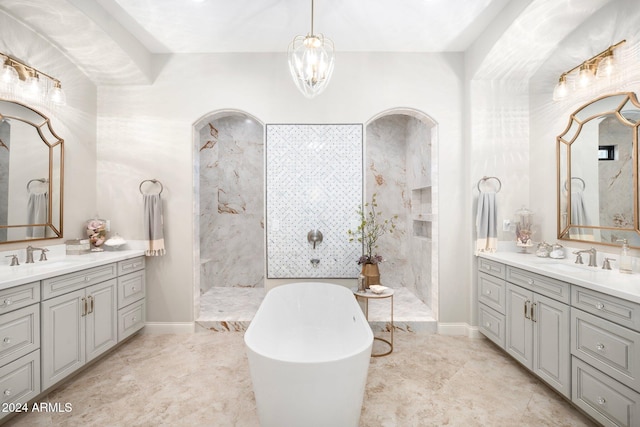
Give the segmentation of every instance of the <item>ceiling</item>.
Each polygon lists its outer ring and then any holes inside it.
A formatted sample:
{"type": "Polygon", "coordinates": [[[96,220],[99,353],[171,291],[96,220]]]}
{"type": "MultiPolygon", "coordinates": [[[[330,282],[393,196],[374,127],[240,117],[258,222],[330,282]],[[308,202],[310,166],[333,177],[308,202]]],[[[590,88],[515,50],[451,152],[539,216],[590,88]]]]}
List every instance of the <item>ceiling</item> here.
{"type": "MultiPolygon", "coordinates": [[[[152,53],[255,52],[283,52],[296,34],[308,34],[311,28],[311,0],[96,0],[107,13],[133,35],[152,53]]],[[[314,32],[323,34],[334,41],[337,51],[373,51],[418,52],[464,51],[480,34],[509,0],[316,0],[314,7],[314,32]]],[[[76,6],[82,8],[85,1],[75,1],[76,6]]]]}
{"type": "MultiPolygon", "coordinates": [[[[148,84],[154,80],[164,56],[181,53],[284,52],[294,36],[308,34],[311,29],[311,0],[0,0],[0,11],[9,14],[41,35],[59,49],[97,85],[148,84]]],[[[321,33],[334,40],[337,56],[342,52],[466,52],[482,34],[501,35],[483,61],[491,66],[502,66],[507,59],[515,73],[532,73],[564,37],[596,10],[612,0],[402,0],[315,0],[314,33],[321,33]],[[536,43],[536,50],[532,53],[530,43],[536,43]]],[[[24,59],[32,57],[31,47],[15,41],[10,45],[16,49],[8,53],[24,59]]],[[[486,73],[495,77],[497,72],[493,68],[486,73]]]]}

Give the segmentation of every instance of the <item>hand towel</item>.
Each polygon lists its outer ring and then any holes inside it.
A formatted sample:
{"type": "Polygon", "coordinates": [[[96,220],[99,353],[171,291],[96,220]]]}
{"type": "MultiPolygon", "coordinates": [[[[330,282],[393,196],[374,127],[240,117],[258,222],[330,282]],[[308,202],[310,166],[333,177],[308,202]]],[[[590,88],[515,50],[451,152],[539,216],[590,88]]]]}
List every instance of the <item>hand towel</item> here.
{"type": "Polygon", "coordinates": [[[496,192],[481,192],[478,198],[478,202],[476,218],[476,229],[477,235],[475,255],[477,255],[481,252],[495,252],[497,248],[497,217],[496,192]]]}
{"type": "MultiPolygon", "coordinates": [[[[46,224],[48,215],[48,196],[46,192],[42,193],[29,193],[27,212],[27,224],[46,224]]],[[[45,226],[33,227],[29,226],[26,231],[26,237],[30,239],[45,238],[45,226]]]]}
{"type": "Polygon", "coordinates": [[[145,239],[147,242],[147,248],[145,252],[145,256],[161,256],[166,253],[164,245],[163,223],[162,200],[160,194],[144,194],[144,225],[145,239]]]}
{"type": "Polygon", "coordinates": [[[583,228],[576,228],[575,225],[590,225],[590,222],[587,213],[582,191],[571,191],[571,222],[570,220],[571,227],[569,230],[570,237],[581,240],[594,240],[593,232],[591,229],[583,228]]]}

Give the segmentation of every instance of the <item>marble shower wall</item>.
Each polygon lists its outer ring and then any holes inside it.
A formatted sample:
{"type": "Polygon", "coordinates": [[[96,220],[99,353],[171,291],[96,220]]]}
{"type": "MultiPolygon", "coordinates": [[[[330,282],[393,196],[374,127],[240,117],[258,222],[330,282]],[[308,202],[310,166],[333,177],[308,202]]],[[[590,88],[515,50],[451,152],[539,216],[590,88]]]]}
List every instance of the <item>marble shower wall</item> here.
{"type": "MultiPolygon", "coordinates": [[[[617,152],[614,160],[604,160],[598,161],[599,207],[599,224],[603,226],[610,226],[630,229],[634,229],[634,212],[633,199],[629,197],[620,197],[621,194],[633,194],[633,128],[623,125],[614,117],[607,117],[599,123],[599,145],[614,145],[617,152]]],[[[602,241],[614,243],[619,239],[628,238],[630,244],[636,246],[640,245],[640,239],[628,232],[618,233],[614,230],[601,230],[602,241]]]]}
{"type": "Polygon", "coordinates": [[[372,195],[376,192],[379,209],[385,219],[397,214],[396,229],[392,234],[388,233],[380,238],[377,251],[386,261],[380,266],[382,284],[392,287],[406,287],[428,305],[433,304],[432,263],[431,223],[427,221],[413,221],[417,211],[429,213],[422,218],[430,218],[431,204],[430,197],[431,131],[429,127],[415,118],[405,115],[390,115],[379,118],[368,125],[366,133],[366,166],[365,170],[366,200],[370,202],[372,195]]]}
{"type": "Polygon", "coordinates": [[[361,253],[361,247],[357,243],[349,242],[347,231],[358,226],[357,208],[362,196],[362,124],[297,125],[269,124],[267,128],[267,261],[269,278],[356,278],[359,270],[356,262],[361,253]],[[317,228],[323,235],[323,242],[313,247],[307,240],[307,232],[317,228]]]}
{"type": "Polygon", "coordinates": [[[264,150],[262,125],[240,113],[214,119],[200,130],[200,222],[201,294],[213,287],[264,287],[265,250],[264,245],[264,179],[263,160],[264,150]]]}

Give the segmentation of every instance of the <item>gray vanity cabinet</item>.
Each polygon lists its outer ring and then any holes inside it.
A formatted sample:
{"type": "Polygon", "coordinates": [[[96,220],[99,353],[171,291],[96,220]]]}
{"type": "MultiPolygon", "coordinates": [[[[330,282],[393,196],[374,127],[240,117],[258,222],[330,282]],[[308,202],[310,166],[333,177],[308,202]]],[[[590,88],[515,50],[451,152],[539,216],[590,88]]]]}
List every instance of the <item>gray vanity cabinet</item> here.
{"type": "Polygon", "coordinates": [[[478,322],[480,332],[506,351],[517,360],[565,396],[570,397],[571,388],[570,347],[569,335],[570,331],[570,310],[569,303],[571,285],[480,257],[478,267],[478,322]]]}
{"type": "Polygon", "coordinates": [[[640,304],[635,303],[587,289],[573,286],[571,318],[572,325],[571,348],[573,359],[573,402],[605,426],[640,426],[640,304]]]}
{"type": "Polygon", "coordinates": [[[113,279],[107,281],[68,293],[42,302],[43,328],[42,353],[43,389],[49,387],[81,367],[86,363],[117,344],[117,281],[113,279]]]}
{"type": "Polygon", "coordinates": [[[506,303],[507,307],[506,322],[506,340],[505,349],[513,357],[565,396],[570,397],[570,356],[569,335],[570,309],[567,305],[507,282],[506,289],[506,303]]]}
{"type": "Polygon", "coordinates": [[[40,317],[39,304],[40,298],[40,282],[34,282],[0,291],[0,402],[5,410],[0,412],[0,419],[10,414],[9,409],[14,409],[36,397],[41,392],[40,373],[40,317]]]}

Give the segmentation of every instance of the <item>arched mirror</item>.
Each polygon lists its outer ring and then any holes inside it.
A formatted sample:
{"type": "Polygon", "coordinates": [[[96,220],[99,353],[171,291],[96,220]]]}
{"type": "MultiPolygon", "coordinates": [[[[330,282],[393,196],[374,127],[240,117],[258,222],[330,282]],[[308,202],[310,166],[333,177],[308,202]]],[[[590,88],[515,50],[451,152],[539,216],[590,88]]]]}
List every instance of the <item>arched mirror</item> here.
{"type": "Polygon", "coordinates": [[[4,243],[57,238],[62,237],[63,164],[63,141],[53,130],[49,119],[40,112],[21,103],[0,99],[0,243],[4,243]]]}
{"type": "Polygon", "coordinates": [[[603,96],[592,101],[572,113],[565,131],[557,137],[558,181],[558,238],[563,239],[614,245],[620,245],[619,240],[627,239],[631,247],[640,248],[638,176],[638,142],[640,118],[640,105],[633,92],[603,96]]]}

